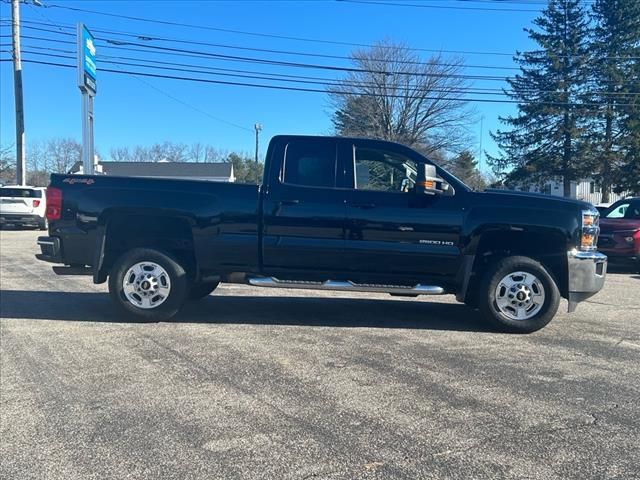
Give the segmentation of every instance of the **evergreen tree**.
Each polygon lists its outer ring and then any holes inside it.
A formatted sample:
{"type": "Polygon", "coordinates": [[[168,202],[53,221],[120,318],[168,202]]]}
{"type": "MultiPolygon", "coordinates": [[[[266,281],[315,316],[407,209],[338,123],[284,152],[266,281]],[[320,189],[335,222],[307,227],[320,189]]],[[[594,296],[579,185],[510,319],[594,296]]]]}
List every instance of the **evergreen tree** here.
{"type": "Polygon", "coordinates": [[[256,163],[255,160],[248,157],[246,155],[242,156],[236,153],[230,153],[225,160],[227,162],[233,164],[234,174],[236,179],[236,183],[244,183],[257,184],[261,183],[263,177],[264,165],[263,163],[256,163]]]}
{"type": "Polygon", "coordinates": [[[625,163],[633,163],[633,142],[638,136],[640,104],[636,99],[638,95],[638,56],[640,52],[640,2],[636,0],[596,0],[593,6],[593,17],[595,24],[592,34],[591,51],[592,80],[594,85],[594,94],[590,101],[602,105],[595,113],[591,137],[596,170],[594,177],[602,186],[602,203],[609,202],[613,184],[616,178],[624,182],[626,176],[633,172],[633,168],[625,167],[625,163]]]}
{"type": "Polygon", "coordinates": [[[486,188],[486,182],[478,169],[477,162],[469,151],[464,151],[448,162],[448,169],[457,177],[463,181],[469,186],[477,190],[481,190],[486,188]]]}
{"type": "MultiPolygon", "coordinates": [[[[631,91],[637,93],[632,101],[632,107],[628,107],[628,112],[623,121],[623,131],[626,132],[625,137],[625,152],[624,163],[617,175],[616,180],[616,193],[629,192],[635,195],[640,195],[640,99],[638,93],[640,93],[640,62],[636,61],[631,83],[631,91]]],[[[640,58],[640,45],[635,55],[636,59],[640,58]]]]}
{"type": "Polygon", "coordinates": [[[499,130],[491,135],[501,148],[500,156],[489,156],[489,162],[500,176],[504,176],[512,169],[528,172],[529,178],[538,182],[562,176],[565,196],[570,196],[570,183],[588,173],[590,167],[585,161],[584,144],[579,140],[586,124],[586,116],[583,104],[587,78],[588,35],[589,31],[586,13],[579,0],[551,0],[540,16],[534,20],[535,29],[525,29],[531,39],[540,46],[537,50],[517,54],[514,60],[519,64],[521,72],[507,81],[511,88],[506,93],[512,99],[518,101],[518,116],[500,117],[501,121],[511,129],[499,130]]]}

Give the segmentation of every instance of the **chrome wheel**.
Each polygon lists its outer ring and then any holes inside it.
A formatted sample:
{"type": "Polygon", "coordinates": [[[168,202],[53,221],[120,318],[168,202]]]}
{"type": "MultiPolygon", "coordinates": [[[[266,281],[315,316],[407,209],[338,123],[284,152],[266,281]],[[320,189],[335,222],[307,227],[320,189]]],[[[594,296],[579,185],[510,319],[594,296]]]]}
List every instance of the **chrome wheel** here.
{"type": "Polygon", "coordinates": [[[129,268],[124,276],[122,285],[124,294],[127,300],[136,307],[144,309],[149,309],[156,308],[167,300],[171,291],[171,284],[169,275],[164,268],[156,263],[150,262],[139,262],[129,268]]]}
{"type": "Polygon", "coordinates": [[[503,277],[498,284],[495,291],[495,303],[498,311],[508,318],[514,320],[527,320],[535,316],[543,308],[545,301],[545,291],[542,282],[533,274],[528,272],[518,271],[509,274],[503,277]]]}

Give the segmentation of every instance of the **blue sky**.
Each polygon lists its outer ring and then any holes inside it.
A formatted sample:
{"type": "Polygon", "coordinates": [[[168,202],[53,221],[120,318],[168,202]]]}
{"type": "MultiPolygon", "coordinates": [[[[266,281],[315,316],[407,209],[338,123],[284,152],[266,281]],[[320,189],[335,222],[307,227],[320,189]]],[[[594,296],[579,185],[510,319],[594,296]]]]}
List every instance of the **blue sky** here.
{"type": "MultiPolygon", "coordinates": [[[[51,57],[42,47],[75,50],[75,46],[54,41],[60,38],[72,43],[74,37],[58,34],[68,25],[84,22],[91,30],[106,30],[238,46],[333,55],[349,55],[352,46],[298,41],[143,22],[63,9],[55,5],[232,30],[363,44],[370,44],[386,38],[422,49],[512,53],[533,47],[523,28],[528,27],[544,4],[539,0],[501,4],[495,1],[415,0],[392,3],[432,6],[428,8],[381,5],[326,0],[292,1],[241,0],[231,1],[90,1],[40,0],[45,7],[21,4],[22,21],[54,23],[53,33],[23,29],[23,50],[46,55],[22,54],[25,59],[71,63],[75,61],[51,57]],[[37,36],[55,39],[47,42],[25,37],[37,36]]],[[[167,140],[186,143],[202,142],[224,150],[252,152],[254,147],[253,124],[259,121],[263,126],[262,143],[275,134],[331,134],[330,108],[327,95],[179,81],[100,72],[100,54],[119,55],[187,63],[205,61],[176,55],[170,57],[104,48],[98,43],[98,94],[95,101],[95,146],[105,158],[112,147],[141,144],[146,145],[167,140]]],[[[81,138],[80,94],[76,84],[76,70],[27,63],[23,66],[26,134],[27,141],[61,137],[81,138]]],[[[4,146],[14,144],[13,76],[11,62],[1,62],[0,67],[0,143],[4,146]]],[[[514,112],[513,104],[476,103],[477,123],[471,131],[479,145],[480,117],[484,116],[483,148],[491,153],[497,149],[488,132],[498,127],[498,116],[514,112]]],[[[235,55],[347,66],[346,61],[250,52],[217,47],[187,45],[183,48],[235,55]]],[[[208,66],[300,75],[332,77],[335,73],[207,59],[208,66]]],[[[464,60],[470,65],[513,67],[512,57],[503,55],[464,54],[464,60]]],[[[509,75],[515,71],[468,68],[466,72],[473,75],[509,75]]],[[[10,49],[10,27],[4,21],[0,30],[2,50],[10,49]]],[[[474,81],[473,86],[494,88],[504,86],[503,82],[474,81]]],[[[0,14],[3,20],[10,18],[10,5],[1,3],[0,14]]],[[[0,58],[10,58],[10,53],[1,53],[0,58]]],[[[168,74],[188,75],[183,71],[168,74]]],[[[425,59],[431,54],[422,52],[425,59]]]]}

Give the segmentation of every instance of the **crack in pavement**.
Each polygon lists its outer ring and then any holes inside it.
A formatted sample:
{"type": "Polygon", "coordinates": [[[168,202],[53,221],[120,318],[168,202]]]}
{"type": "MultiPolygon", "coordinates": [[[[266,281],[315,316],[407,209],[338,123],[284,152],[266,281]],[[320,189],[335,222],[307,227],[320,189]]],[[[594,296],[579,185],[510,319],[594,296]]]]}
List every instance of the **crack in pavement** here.
{"type": "Polygon", "coordinates": [[[543,429],[517,430],[510,433],[503,433],[488,436],[464,448],[447,450],[433,454],[434,457],[439,457],[453,455],[470,451],[484,446],[497,438],[502,438],[506,436],[514,436],[521,435],[527,437],[553,433],[561,431],[578,430],[593,426],[599,426],[599,417],[616,409],[619,408],[619,404],[615,403],[608,408],[604,410],[593,412],[587,412],[586,415],[592,419],[584,423],[580,423],[573,425],[568,425],[543,429]]]}

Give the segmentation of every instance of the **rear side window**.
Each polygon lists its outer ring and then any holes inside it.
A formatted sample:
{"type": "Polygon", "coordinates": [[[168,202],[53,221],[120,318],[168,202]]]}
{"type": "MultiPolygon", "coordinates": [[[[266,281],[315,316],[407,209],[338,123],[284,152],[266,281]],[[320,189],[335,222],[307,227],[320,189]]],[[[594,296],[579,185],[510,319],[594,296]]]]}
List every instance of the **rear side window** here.
{"type": "Polygon", "coordinates": [[[313,187],[324,187],[331,188],[335,187],[336,177],[336,146],[335,142],[307,140],[296,140],[288,143],[286,148],[283,180],[285,183],[313,187]]]}
{"type": "Polygon", "coordinates": [[[623,203],[618,205],[606,214],[606,218],[624,218],[626,212],[629,207],[629,203],[623,203]]]}
{"type": "Polygon", "coordinates": [[[640,220],[640,202],[632,202],[626,211],[625,216],[626,219],[629,219],[640,220]]]}
{"type": "Polygon", "coordinates": [[[0,189],[0,197],[5,198],[11,197],[34,198],[42,198],[42,190],[27,189],[15,188],[9,188],[5,187],[0,189]]]}

